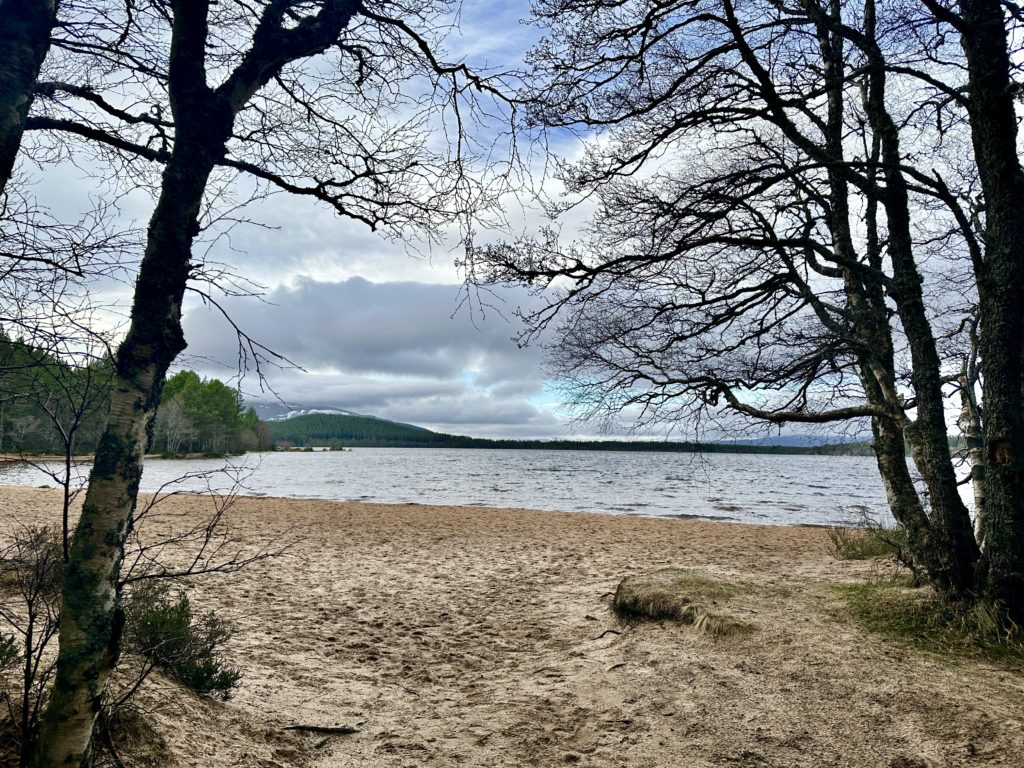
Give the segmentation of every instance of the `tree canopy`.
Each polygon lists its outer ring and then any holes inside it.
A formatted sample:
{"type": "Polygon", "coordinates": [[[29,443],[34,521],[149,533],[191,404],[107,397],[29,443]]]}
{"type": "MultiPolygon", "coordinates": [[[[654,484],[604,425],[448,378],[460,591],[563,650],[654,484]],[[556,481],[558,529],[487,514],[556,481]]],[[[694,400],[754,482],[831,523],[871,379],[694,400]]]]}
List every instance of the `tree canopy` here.
{"type": "Polygon", "coordinates": [[[530,125],[547,131],[572,129],[590,137],[581,160],[558,166],[568,195],[552,207],[556,216],[583,205],[593,211],[580,238],[562,244],[556,230],[472,252],[467,265],[486,282],[519,282],[535,286],[543,306],[525,316],[525,340],[553,331],[550,368],[581,415],[728,427],[742,420],[774,424],[861,421],[871,425],[875,453],[894,515],[907,529],[912,548],[939,589],[955,600],[988,599],[1024,619],[1024,403],[1021,392],[1024,279],[1024,180],[1019,159],[1010,46],[1019,44],[1020,18],[993,0],[964,0],[958,4],[827,0],[682,0],[654,4],[543,0],[535,15],[547,34],[530,55],[536,78],[523,96],[530,125]],[[962,500],[947,440],[947,401],[956,395],[983,448],[972,453],[972,478],[984,487],[974,526],[962,500]],[[908,446],[926,492],[916,485],[904,458],[908,446]]]}
{"type": "MultiPolygon", "coordinates": [[[[21,340],[12,341],[0,335],[0,453],[64,455],[67,433],[73,420],[78,419],[70,448],[72,454],[91,454],[96,451],[110,402],[113,373],[109,359],[97,359],[83,366],[74,358],[68,360],[21,340]]],[[[182,370],[167,379],[163,389],[152,444],[152,451],[175,455],[189,453],[222,454],[266,449],[270,446],[267,430],[252,408],[244,407],[240,392],[215,378],[203,379],[194,371],[182,370]]]]}
{"type": "Polygon", "coordinates": [[[269,439],[265,425],[258,418],[253,409],[244,407],[240,392],[217,379],[202,380],[194,371],[183,370],[168,378],[164,385],[155,425],[153,450],[170,454],[198,452],[214,454],[233,453],[248,450],[266,450],[269,446],[269,439]]]}

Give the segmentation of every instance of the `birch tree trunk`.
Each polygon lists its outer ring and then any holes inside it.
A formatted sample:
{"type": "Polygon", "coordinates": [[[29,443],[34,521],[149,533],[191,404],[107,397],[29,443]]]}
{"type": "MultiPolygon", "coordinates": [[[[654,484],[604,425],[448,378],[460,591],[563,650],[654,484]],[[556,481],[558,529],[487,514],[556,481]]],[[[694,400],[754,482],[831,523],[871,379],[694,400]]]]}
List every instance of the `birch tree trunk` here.
{"type": "Polygon", "coordinates": [[[210,0],[175,0],[172,4],[172,27],[167,81],[175,128],[174,147],[163,173],[161,191],[148,228],[146,248],[136,282],[130,326],[116,356],[116,377],[108,420],[97,449],[86,498],[65,569],[61,608],[60,645],[54,689],[42,721],[39,749],[33,759],[35,768],[88,765],[94,724],[101,707],[104,688],[117,661],[124,621],[118,586],[126,539],[135,509],[144,456],[150,443],[166,370],[186,345],[181,328],[182,301],[189,275],[192,244],[199,230],[200,208],[211,171],[223,159],[236,115],[253,95],[289,62],[323,52],[334,43],[360,6],[355,0],[326,0],[316,15],[288,28],[288,3],[269,3],[264,9],[250,47],[233,73],[215,91],[207,85],[206,61],[210,0]]]}
{"type": "Polygon", "coordinates": [[[226,106],[218,110],[205,83],[202,48],[206,37],[205,13],[195,4],[200,18],[181,18],[172,43],[171,76],[179,75],[180,85],[172,86],[172,102],[178,127],[174,148],[163,173],[161,191],[149,225],[146,248],[137,278],[129,330],[115,357],[116,377],[107,425],[98,445],[80,520],[77,526],[63,580],[59,655],[53,692],[42,721],[40,742],[35,759],[36,768],[88,765],[93,729],[107,681],[117,661],[124,619],[117,589],[125,539],[129,532],[146,453],[166,371],[177,354],[186,347],[181,327],[181,305],[189,274],[192,243],[198,231],[198,216],[209,175],[222,154],[232,126],[232,113],[226,106]]]}
{"type": "Polygon", "coordinates": [[[958,425],[963,435],[966,445],[969,476],[973,492],[975,521],[974,525],[976,538],[980,547],[984,550],[986,533],[985,512],[985,467],[984,442],[980,414],[973,390],[975,382],[971,376],[965,373],[960,378],[961,413],[958,421],[958,425]]]}
{"type": "MultiPolygon", "coordinates": [[[[162,191],[150,224],[147,245],[137,282],[130,329],[117,354],[115,386],[106,428],[99,444],[80,521],[76,530],[65,575],[61,609],[60,651],[53,694],[45,714],[36,766],[84,766],[88,757],[94,724],[105,686],[116,661],[125,617],[119,603],[117,582],[123,555],[123,543],[129,531],[142,471],[143,456],[148,449],[164,376],[175,356],[186,346],[181,329],[181,304],[188,276],[192,242],[197,231],[197,220],[207,180],[217,158],[198,141],[181,134],[163,176],[162,191]]],[[[210,141],[214,151],[222,150],[231,124],[220,119],[220,141],[210,141]]],[[[215,117],[204,123],[207,134],[218,132],[215,117]]]]}

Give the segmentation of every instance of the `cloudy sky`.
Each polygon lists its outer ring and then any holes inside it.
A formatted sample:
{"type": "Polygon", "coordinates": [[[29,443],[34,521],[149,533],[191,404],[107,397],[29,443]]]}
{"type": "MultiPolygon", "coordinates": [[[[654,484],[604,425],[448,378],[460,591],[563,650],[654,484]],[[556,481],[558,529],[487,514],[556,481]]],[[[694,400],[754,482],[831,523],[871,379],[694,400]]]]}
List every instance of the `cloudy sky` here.
{"type": "MultiPolygon", "coordinates": [[[[279,193],[232,212],[238,224],[209,229],[194,248],[195,261],[225,266],[248,281],[255,296],[228,296],[212,291],[235,325],[250,337],[292,363],[263,366],[264,382],[250,370],[240,378],[237,333],[219,310],[194,293],[186,295],[184,326],[188,348],[175,365],[238,385],[248,400],[335,407],[458,434],[489,437],[544,438],[606,434],[597,427],[568,427],[553,382],[545,381],[541,347],[520,348],[513,340],[520,328],[513,311],[531,299],[523,289],[499,289],[483,298],[467,291],[456,262],[462,255],[458,230],[433,245],[387,238],[312,201],[279,193]]],[[[106,178],[117,191],[118,225],[144,232],[154,199],[141,189],[127,190],[113,183],[117,173],[86,152],[72,161],[36,167],[24,161],[34,195],[62,221],[108,197],[106,178]]],[[[539,31],[519,21],[530,12],[527,1],[511,3],[466,3],[447,42],[449,60],[463,60],[481,72],[516,70],[539,31]]],[[[473,226],[477,243],[534,232],[545,222],[538,203],[527,191],[502,199],[506,229],[473,226]]],[[[89,287],[96,300],[115,306],[111,322],[125,326],[133,288],[130,280],[89,287]]],[[[583,147],[576,136],[550,137],[548,146],[562,157],[577,157],[583,147]]],[[[544,154],[525,137],[519,148],[538,168],[544,164],[544,154]]],[[[530,180],[547,195],[558,195],[557,183],[540,172],[530,180]]],[[[586,214],[581,208],[563,227],[570,234],[586,214]]],[[[234,199],[246,199],[250,190],[236,186],[234,199]]]]}
{"type": "MultiPolygon", "coordinates": [[[[551,437],[572,435],[541,372],[542,352],[539,348],[520,349],[512,339],[518,328],[512,311],[529,297],[511,289],[487,298],[488,307],[468,298],[455,262],[461,255],[454,241],[430,249],[387,240],[321,206],[285,195],[276,195],[245,213],[265,226],[238,226],[210,250],[209,258],[230,263],[234,270],[260,286],[261,298],[226,298],[222,302],[234,321],[246,334],[292,361],[296,367],[263,368],[270,386],[284,402],[338,407],[453,433],[493,437],[551,437]]],[[[529,10],[526,2],[507,4],[467,3],[449,45],[450,55],[482,68],[501,69],[516,66],[537,32],[518,23],[529,10]]],[[[189,348],[180,363],[224,380],[234,377],[238,366],[237,336],[221,314],[192,295],[186,306],[184,325],[189,348]]],[[[538,225],[541,215],[522,200],[509,202],[519,228],[538,225]]],[[[248,374],[240,384],[250,399],[273,399],[273,393],[261,392],[258,378],[248,374]]],[[[146,205],[134,204],[141,215],[146,205]]]]}

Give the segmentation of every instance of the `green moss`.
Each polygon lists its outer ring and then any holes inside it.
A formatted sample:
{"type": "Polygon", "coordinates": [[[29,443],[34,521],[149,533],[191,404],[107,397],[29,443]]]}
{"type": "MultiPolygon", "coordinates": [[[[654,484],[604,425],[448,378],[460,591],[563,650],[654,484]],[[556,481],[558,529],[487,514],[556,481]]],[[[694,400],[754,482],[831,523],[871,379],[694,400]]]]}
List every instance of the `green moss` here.
{"type": "Polygon", "coordinates": [[[983,604],[964,606],[948,606],[931,590],[908,588],[897,583],[869,582],[840,585],[835,588],[844,601],[846,610],[865,628],[906,647],[951,658],[983,658],[1024,663],[1024,632],[1018,627],[1001,618],[995,610],[983,604]]]}
{"type": "Polygon", "coordinates": [[[119,465],[129,457],[130,447],[115,434],[108,430],[102,436],[96,450],[92,476],[102,478],[114,478],[119,472],[119,465]]]}

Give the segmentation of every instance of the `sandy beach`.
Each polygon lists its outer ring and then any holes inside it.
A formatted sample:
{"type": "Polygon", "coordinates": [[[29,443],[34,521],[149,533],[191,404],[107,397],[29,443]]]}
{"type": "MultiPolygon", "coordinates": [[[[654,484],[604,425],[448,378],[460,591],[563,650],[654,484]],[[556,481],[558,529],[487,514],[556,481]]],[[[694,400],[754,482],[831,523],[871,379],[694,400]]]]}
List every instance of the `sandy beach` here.
{"type": "MultiPolygon", "coordinates": [[[[242,498],[227,513],[233,532],[252,549],[269,540],[294,542],[285,554],[234,574],[206,576],[194,583],[196,608],[215,611],[234,626],[231,660],[243,670],[243,684],[229,702],[200,699],[156,678],[143,699],[163,703],[148,717],[158,735],[134,748],[135,765],[278,768],[469,766],[831,766],[906,768],[969,766],[1019,766],[1024,749],[1024,678],[1020,670],[987,661],[949,660],[895,646],[845,620],[835,584],[870,578],[876,564],[835,561],[826,554],[826,530],[517,510],[242,498]],[[668,566],[699,570],[742,587],[727,609],[753,631],[733,637],[712,637],[672,623],[622,624],[609,612],[609,599],[622,577],[668,566]],[[352,727],[351,735],[289,730],[291,726],[352,727]]],[[[56,491],[4,487],[2,527],[56,520],[56,491]]],[[[209,514],[210,500],[185,495],[166,502],[163,526],[185,526],[209,514]]]]}

